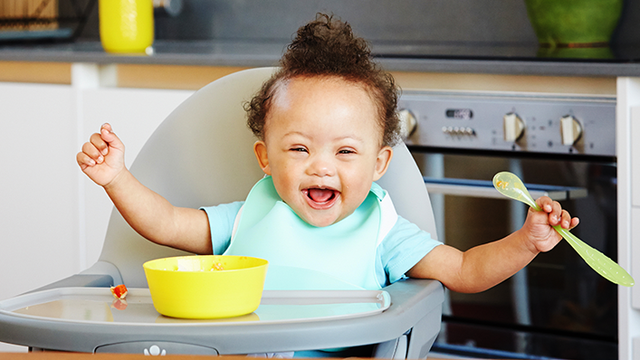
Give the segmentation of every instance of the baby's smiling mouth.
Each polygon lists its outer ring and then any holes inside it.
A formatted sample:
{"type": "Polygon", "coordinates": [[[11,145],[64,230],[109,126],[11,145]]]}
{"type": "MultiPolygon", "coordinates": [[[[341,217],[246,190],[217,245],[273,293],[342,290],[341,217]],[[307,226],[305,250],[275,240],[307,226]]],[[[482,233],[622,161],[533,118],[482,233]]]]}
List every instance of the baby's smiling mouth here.
{"type": "Polygon", "coordinates": [[[321,210],[330,208],[336,201],[340,195],[338,191],[330,188],[308,188],[302,190],[303,194],[304,194],[308,204],[314,209],[321,210]]]}

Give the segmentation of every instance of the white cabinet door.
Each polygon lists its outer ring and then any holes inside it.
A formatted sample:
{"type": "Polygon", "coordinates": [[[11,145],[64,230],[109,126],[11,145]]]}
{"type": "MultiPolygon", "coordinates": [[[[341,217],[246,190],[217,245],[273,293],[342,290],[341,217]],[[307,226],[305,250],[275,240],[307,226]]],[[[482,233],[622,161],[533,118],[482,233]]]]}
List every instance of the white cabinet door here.
{"type": "MultiPolygon", "coordinates": [[[[618,77],[617,82],[616,138],[618,185],[618,261],[636,280],[640,279],[640,141],[640,77],[618,77]]],[[[631,288],[619,287],[618,292],[618,310],[619,360],[640,359],[639,339],[640,331],[640,288],[638,284],[631,288]]]]}
{"type": "MultiPolygon", "coordinates": [[[[631,180],[630,184],[631,200],[630,242],[632,255],[631,268],[631,274],[634,279],[640,279],[640,267],[636,265],[640,258],[640,107],[631,107],[630,128],[630,163],[631,167],[629,172],[631,180]]],[[[632,288],[632,306],[636,309],[640,309],[640,287],[637,285],[632,288]]]]}
{"type": "Polygon", "coordinates": [[[75,91],[70,86],[5,83],[0,83],[0,230],[0,299],[8,298],[71,275],[81,270],[78,260],[78,178],[76,170],[76,128],[75,91]]]}
{"type": "Polygon", "coordinates": [[[630,131],[631,161],[631,186],[632,206],[640,208],[640,107],[631,107],[630,131]]]}
{"type": "MultiPolygon", "coordinates": [[[[110,122],[127,147],[126,161],[129,166],[146,140],[164,118],[194,91],[103,88],[85,89],[62,85],[0,83],[0,194],[0,300],[12,297],[77,273],[92,265],[98,258],[112,207],[104,192],[81,173],[75,159],[82,143],[105,122],[110,122]]],[[[26,348],[0,343],[0,351],[26,351],[26,348]]]]}
{"type": "MultiPolygon", "coordinates": [[[[183,90],[164,90],[109,88],[83,89],[80,102],[83,132],[82,141],[87,141],[92,133],[97,132],[102,124],[108,122],[112,125],[114,131],[125,144],[125,161],[128,168],[148,138],[161,122],[180,104],[194,92],[183,90]]],[[[102,246],[112,208],[112,204],[102,189],[84,176],[84,198],[83,221],[85,225],[81,236],[86,240],[86,265],[90,266],[98,259],[102,246]]]]}

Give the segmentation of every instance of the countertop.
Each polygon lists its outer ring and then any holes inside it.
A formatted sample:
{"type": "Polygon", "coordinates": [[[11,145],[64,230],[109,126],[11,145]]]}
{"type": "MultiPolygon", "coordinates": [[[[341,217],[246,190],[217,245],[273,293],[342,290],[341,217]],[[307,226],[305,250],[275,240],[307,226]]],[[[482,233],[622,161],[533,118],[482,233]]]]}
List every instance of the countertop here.
{"type": "MultiPolygon", "coordinates": [[[[286,44],[278,42],[221,41],[158,41],[153,45],[153,54],[111,54],[104,52],[98,41],[81,41],[65,43],[35,44],[22,45],[18,44],[0,44],[0,61],[49,62],[88,62],[102,64],[148,64],[210,66],[235,66],[254,67],[275,65],[283,52],[286,44]]],[[[378,61],[387,71],[497,74],[520,75],[575,76],[600,77],[640,76],[640,63],[557,60],[550,59],[536,60],[513,58],[494,59],[448,58],[441,56],[408,57],[400,56],[378,56],[378,61]]]]}

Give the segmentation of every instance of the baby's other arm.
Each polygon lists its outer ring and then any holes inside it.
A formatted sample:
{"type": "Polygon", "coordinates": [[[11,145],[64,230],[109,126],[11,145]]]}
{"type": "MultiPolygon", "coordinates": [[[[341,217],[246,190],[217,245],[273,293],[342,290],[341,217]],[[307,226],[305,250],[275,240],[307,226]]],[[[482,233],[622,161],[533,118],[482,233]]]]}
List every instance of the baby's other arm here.
{"type": "Polygon", "coordinates": [[[551,250],[562,238],[550,225],[559,225],[567,229],[574,227],[579,223],[577,218],[572,219],[567,211],[562,209],[559,203],[553,201],[547,197],[542,197],[536,201],[543,211],[529,210],[527,218],[522,228],[502,239],[474,247],[464,252],[447,245],[437,246],[415,265],[407,274],[411,277],[437,279],[453,291],[469,293],[480,292],[490,288],[507,279],[528,264],[538,253],[551,250]]]}
{"type": "Polygon", "coordinates": [[[77,162],[84,173],[95,182],[103,187],[116,207],[131,227],[144,237],[156,243],[200,254],[212,254],[212,249],[208,219],[204,211],[195,209],[176,207],[172,205],[164,198],[139,182],[126,168],[124,164],[124,145],[112,130],[110,124],[104,124],[98,133],[91,135],[90,140],[82,146],[82,151],[77,154],[77,162]]]}

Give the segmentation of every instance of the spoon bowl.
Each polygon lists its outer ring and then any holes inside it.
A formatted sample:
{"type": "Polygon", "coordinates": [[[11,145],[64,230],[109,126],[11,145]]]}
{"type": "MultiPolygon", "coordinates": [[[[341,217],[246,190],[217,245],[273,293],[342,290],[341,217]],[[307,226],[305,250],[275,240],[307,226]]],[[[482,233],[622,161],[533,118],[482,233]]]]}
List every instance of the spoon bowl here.
{"type": "MultiPolygon", "coordinates": [[[[634,280],[624,269],[605,255],[583,242],[568,230],[558,225],[552,227],[572,246],[572,247],[585,261],[589,266],[606,279],[616,284],[630,287],[634,285],[634,280]]],[[[537,211],[543,210],[536,204],[523,183],[515,174],[508,172],[498,172],[493,179],[493,185],[500,193],[508,197],[522,202],[528,205],[537,211]]]]}

